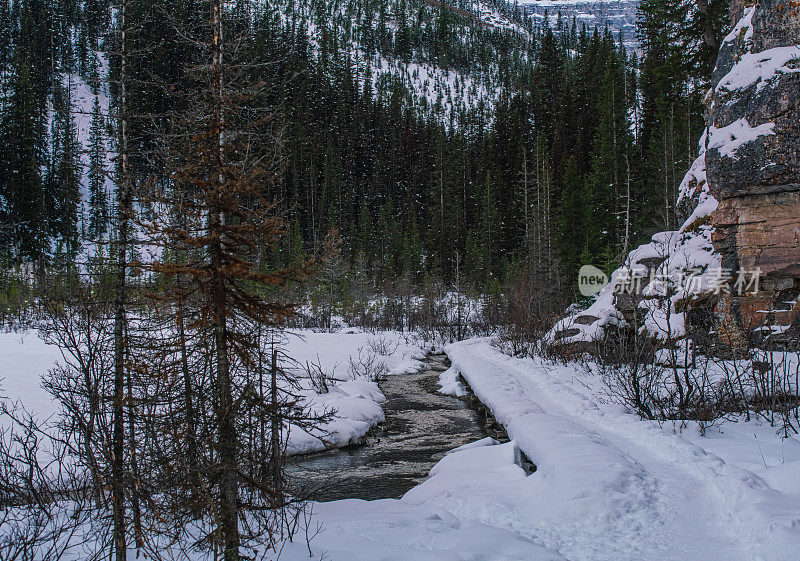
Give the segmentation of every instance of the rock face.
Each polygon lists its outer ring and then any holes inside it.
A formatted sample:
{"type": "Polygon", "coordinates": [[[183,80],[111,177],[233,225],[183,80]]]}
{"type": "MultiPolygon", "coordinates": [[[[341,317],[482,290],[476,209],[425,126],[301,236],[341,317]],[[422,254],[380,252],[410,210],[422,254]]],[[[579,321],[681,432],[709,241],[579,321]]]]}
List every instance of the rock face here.
{"type": "Polygon", "coordinates": [[[519,5],[536,21],[542,24],[546,14],[550,22],[550,26],[554,25],[559,13],[567,24],[571,24],[574,17],[578,25],[585,24],[590,31],[596,26],[600,30],[607,26],[616,39],[622,32],[626,48],[630,51],[638,49],[636,26],[637,14],[639,0],[519,0],[519,5]]]}
{"type": "Polygon", "coordinates": [[[679,188],[679,205],[693,210],[678,231],[654,234],[651,242],[632,251],[588,309],[574,312],[557,322],[544,338],[546,344],[563,354],[591,353],[615,328],[634,329],[670,348],[690,337],[699,349],[728,354],[749,349],[751,344],[769,343],[774,348],[800,348],[800,0],[731,0],[732,31],[723,41],[708,98],[708,128],[697,157],[679,188]],[[636,291],[624,290],[632,281],[636,291]],[[757,271],[758,287],[751,284],[757,271]]]}
{"type": "Polygon", "coordinates": [[[720,204],[712,216],[715,230],[712,239],[715,249],[722,255],[722,267],[733,272],[761,270],[761,293],[741,296],[734,294],[724,305],[745,328],[763,324],[768,318],[781,325],[788,325],[798,317],[800,286],[800,0],[762,0],[755,4],[749,1],[733,0],[730,11],[736,27],[722,45],[713,78],[714,87],[709,119],[706,160],[709,189],[720,204]]]}

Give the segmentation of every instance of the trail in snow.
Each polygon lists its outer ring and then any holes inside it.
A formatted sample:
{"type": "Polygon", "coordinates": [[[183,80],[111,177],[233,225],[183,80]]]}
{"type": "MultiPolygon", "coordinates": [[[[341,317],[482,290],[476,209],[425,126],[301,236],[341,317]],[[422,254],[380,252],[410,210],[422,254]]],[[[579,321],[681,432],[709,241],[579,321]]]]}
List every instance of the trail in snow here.
{"type": "Polygon", "coordinates": [[[550,368],[532,361],[512,359],[498,352],[484,339],[449,346],[447,352],[480,400],[489,406],[517,444],[538,466],[537,472],[516,486],[514,496],[505,500],[502,488],[492,490],[499,502],[488,509],[463,493],[442,493],[424,484],[406,497],[420,504],[437,504],[459,516],[505,527],[555,550],[571,560],[720,560],[796,560],[800,543],[800,505],[796,497],[780,495],[752,473],[726,464],[722,459],[668,431],[634,418],[609,405],[601,406],[581,384],[564,381],[569,376],[568,367],[550,368]]]}
{"type": "MultiPolygon", "coordinates": [[[[488,438],[448,454],[431,471],[431,477],[396,501],[337,501],[317,505],[317,520],[326,529],[311,543],[315,559],[352,560],[480,559],[490,561],[549,559],[579,561],[797,561],[800,548],[800,492],[769,487],[765,479],[780,481],[800,465],[800,440],[781,444],[781,462],[774,465],[778,478],[763,477],[742,467],[754,465],[741,435],[754,429],[766,438],[771,432],[756,424],[732,425],[726,446],[721,430],[715,438],[693,439],[688,428],[683,434],[643,421],[612,404],[604,403],[601,383],[595,376],[584,376],[571,366],[552,366],[539,361],[507,357],[491,346],[490,340],[470,340],[446,348],[454,367],[439,379],[445,389],[458,394],[457,372],[464,376],[479,399],[492,410],[496,419],[505,425],[513,441],[497,446],[488,438]],[[518,447],[537,464],[536,472],[528,476],[516,463],[518,447]],[[704,446],[722,451],[730,463],[704,446]]],[[[288,547],[288,559],[300,559],[300,548],[288,547]]],[[[772,465],[775,452],[766,453],[772,465]]]]}

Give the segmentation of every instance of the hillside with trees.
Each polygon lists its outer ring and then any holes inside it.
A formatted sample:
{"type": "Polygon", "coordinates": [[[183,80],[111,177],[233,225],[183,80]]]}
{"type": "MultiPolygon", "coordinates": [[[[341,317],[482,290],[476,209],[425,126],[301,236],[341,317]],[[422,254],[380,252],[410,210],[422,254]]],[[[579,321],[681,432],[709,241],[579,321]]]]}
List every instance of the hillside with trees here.
{"type": "MultiPolygon", "coordinates": [[[[275,200],[290,227],[285,244],[270,257],[285,264],[317,252],[332,229],[341,236],[342,276],[366,279],[374,291],[401,280],[419,288],[432,281],[452,285],[458,275],[481,292],[493,292],[522,275],[564,289],[581,263],[594,261],[608,268],[654,231],[673,228],[681,219],[675,204],[678,178],[691,161],[702,127],[701,97],[715,46],[706,36],[706,21],[717,41],[721,31],[720,1],[689,30],[674,27],[686,17],[686,3],[643,2],[640,14],[643,56],[625,52],[619,38],[560,19],[555,26],[537,26],[519,11],[475,4],[380,0],[368,2],[235,3],[229,24],[247,30],[238,53],[269,86],[262,103],[275,107],[286,123],[282,135],[285,169],[264,195],[275,200]]],[[[68,269],[85,258],[112,230],[119,129],[119,27],[113,3],[16,1],[3,4],[4,70],[1,132],[5,139],[1,166],[8,172],[2,199],[2,260],[17,269],[24,264],[39,272],[68,269]]],[[[131,170],[137,183],[163,180],[162,146],[174,112],[180,110],[180,85],[193,80],[184,69],[201,54],[191,28],[204,11],[203,3],[129,2],[136,32],[129,37],[131,170]]]]}

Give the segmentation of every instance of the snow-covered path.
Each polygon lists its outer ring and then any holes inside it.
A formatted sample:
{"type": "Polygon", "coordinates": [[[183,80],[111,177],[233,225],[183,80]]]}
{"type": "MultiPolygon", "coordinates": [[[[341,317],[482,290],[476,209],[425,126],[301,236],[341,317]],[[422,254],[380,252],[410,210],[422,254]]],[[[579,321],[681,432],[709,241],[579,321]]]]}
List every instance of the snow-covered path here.
{"type": "Polygon", "coordinates": [[[592,389],[565,377],[566,369],[507,357],[491,347],[487,340],[473,340],[447,348],[455,369],[464,376],[479,399],[492,409],[498,421],[505,425],[513,441],[538,465],[538,472],[515,485],[512,496],[499,485],[490,492],[499,498],[491,507],[482,496],[472,497],[466,492],[440,492],[434,479],[411,492],[403,499],[420,504],[438,504],[458,516],[505,528],[558,552],[569,560],[751,560],[797,560],[800,556],[800,497],[779,494],[753,473],[727,464],[719,457],[665,429],[640,421],[610,405],[602,405],[591,399],[592,389]]]}
{"type": "MultiPolygon", "coordinates": [[[[337,501],[317,505],[317,520],[326,529],[311,543],[315,558],[368,561],[434,559],[503,561],[513,560],[622,561],[799,561],[800,549],[800,439],[777,439],[773,428],[757,423],[731,423],[701,438],[691,424],[682,430],[645,422],[604,399],[601,381],[570,366],[554,366],[537,360],[510,358],[491,346],[490,340],[469,340],[446,348],[454,366],[440,377],[443,387],[457,392],[457,374],[462,374],[477,396],[506,428],[513,441],[495,446],[489,438],[453,451],[433,468],[430,478],[407,493],[400,501],[337,501]],[[534,461],[538,469],[529,476],[517,465],[518,449],[534,461]],[[755,468],[763,461],[763,473],[755,468]]],[[[289,547],[287,559],[301,559],[301,548],[289,547]]]]}

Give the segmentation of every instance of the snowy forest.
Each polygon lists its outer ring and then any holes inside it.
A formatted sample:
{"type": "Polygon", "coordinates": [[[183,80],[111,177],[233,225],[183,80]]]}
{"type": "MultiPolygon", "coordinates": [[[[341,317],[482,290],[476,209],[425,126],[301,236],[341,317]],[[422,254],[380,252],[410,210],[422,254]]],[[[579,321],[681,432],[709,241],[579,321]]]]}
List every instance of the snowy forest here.
{"type": "Polygon", "coordinates": [[[730,0],[172,0],[0,0],[0,561],[53,561],[85,559],[548,560],[796,560],[800,559],[800,147],[800,8],[796,2],[730,0]],[[636,22],[634,37],[622,23],[627,9],[636,22]]]}
{"type": "MultiPolygon", "coordinates": [[[[462,6],[408,1],[238,3],[226,17],[232,47],[225,66],[249,65],[247,81],[264,84],[257,103],[279,119],[281,168],[263,195],[273,200],[289,231],[272,258],[283,266],[318,252],[333,229],[341,239],[342,273],[348,277],[363,276],[377,292],[403,278],[418,290],[427,282],[454,283],[459,268],[478,291],[487,292],[521,275],[546,276],[550,283],[572,278],[583,261],[600,259],[609,273],[627,251],[659,230],[671,229],[682,216],[674,204],[679,177],[693,160],[702,127],[702,98],[727,14],[725,2],[716,2],[707,22],[700,15],[692,28],[670,29],[670,21],[682,22],[687,8],[654,2],[641,6],[643,55],[620,48],[621,37],[562,20],[538,26],[519,9],[499,3],[507,28],[486,24],[462,6]],[[706,22],[713,34],[709,47],[703,40],[706,22]]],[[[86,261],[114,230],[120,106],[120,32],[116,5],[102,2],[3,3],[3,172],[12,180],[4,186],[2,257],[6,264],[30,263],[38,270],[68,272],[75,261],[86,261]]],[[[173,137],[171,126],[187,108],[197,87],[191,70],[205,62],[202,44],[207,7],[204,3],[130,2],[128,52],[128,148],[133,183],[167,182],[163,153],[173,137]]]]}

